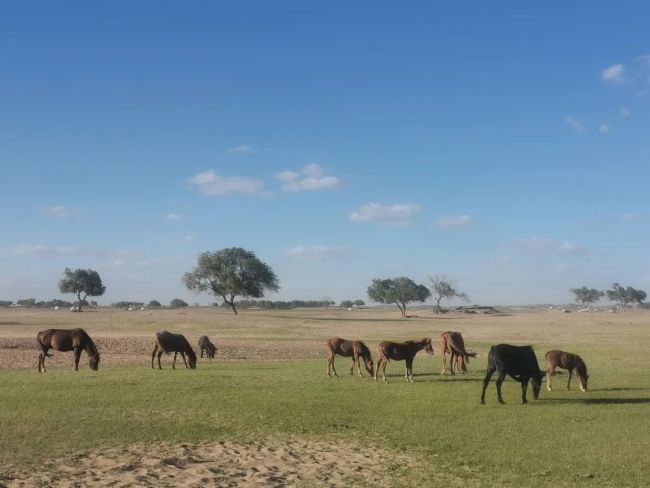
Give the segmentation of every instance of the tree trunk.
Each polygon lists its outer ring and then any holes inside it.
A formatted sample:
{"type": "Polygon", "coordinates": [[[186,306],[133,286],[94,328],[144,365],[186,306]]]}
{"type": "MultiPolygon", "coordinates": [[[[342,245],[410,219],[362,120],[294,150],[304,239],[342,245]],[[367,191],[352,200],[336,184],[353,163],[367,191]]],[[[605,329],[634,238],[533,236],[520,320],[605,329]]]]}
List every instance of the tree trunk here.
{"type": "Polygon", "coordinates": [[[82,308],[82,304],[81,293],[77,293],[78,301],[77,312],[81,312],[82,308]]]}
{"type": "Polygon", "coordinates": [[[234,300],[228,301],[230,300],[225,299],[225,297],[224,296],[224,300],[229,306],[236,316],[238,314],[237,310],[234,304],[234,300]]]}

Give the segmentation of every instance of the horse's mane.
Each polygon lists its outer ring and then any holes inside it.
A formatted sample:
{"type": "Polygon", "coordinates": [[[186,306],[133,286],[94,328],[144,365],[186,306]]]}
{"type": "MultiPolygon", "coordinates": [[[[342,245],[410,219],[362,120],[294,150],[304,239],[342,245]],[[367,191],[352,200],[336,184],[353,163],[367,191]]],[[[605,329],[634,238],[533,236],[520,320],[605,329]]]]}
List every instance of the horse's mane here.
{"type": "Polygon", "coordinates": [[[86,352],[93,356],[98,356],[99,353],[97,348],[94,342],[90,336],[82,329],[78,329],[80,334],[86,343],[86,352]]]}

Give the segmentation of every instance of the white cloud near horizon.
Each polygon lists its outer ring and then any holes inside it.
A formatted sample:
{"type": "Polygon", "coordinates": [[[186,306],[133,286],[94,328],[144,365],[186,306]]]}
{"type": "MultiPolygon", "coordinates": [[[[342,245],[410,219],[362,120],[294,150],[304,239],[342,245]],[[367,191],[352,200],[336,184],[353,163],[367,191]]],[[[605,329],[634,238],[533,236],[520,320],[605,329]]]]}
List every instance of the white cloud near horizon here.
{"type": "Polygon", "coordinates": [[[286,254],[291,257],[302,259],[318,259],[344,257],[349,256],[351,252],[350,248],[342,246],[330,246],[320,245],[304,246],[297,246],[287,249],[286,254]]]}
{"type": "Polygon", "coordinates": [[[614,64],[605,69],[601,72],[601,76],[604,81],[612,83],[621,84],[625,82],[625,78],[624,76],[625,72],[625,68],[623,64],[614,64]]]}
{"type": "Polygon", "coordinates": [[[362,206],[357,210],[349,214],[349,218],[353,221],[366,222],[376,222],[386,224],[403,224],[407,223],[421,211],[421,207],[415,204],[401,204],[385,205],[375,202],[371,202],[362,206]]]}
{"type": "Polygon", "coordinates": [[[290,170],[283,171],[276,174],[276,178],[282,182],[282,191],[287,192],[296,192],[314,190],[324,190],[338,188],[342,183],[340,179],[331,175],[327,175],[324,169],[317,164],[313,163],[305,166],[298,172],[290,170]]]}
{"type": "Polygon", "coordinates": [[[477,219],[467,214],[461,215],[443,216],[437,217],[436,226],[439,228],[444,229],[457,230],[461,230],[466,229],[473,225],[477,223],[477,219]]]}
{"type": "Polygon", "coordinates": [[[564,120],[567,125],[573,130],[580,133],[586,132],[587,128],[581,121],[576,118],[572,116],[567,116],[564,120]]]}
{"type": "Polygon", "coordinates": [[[70,216],[72,209],[69,207],[62,205],[54,205],[47,208],[46,212],[55,218],[64,219],[70,216]]]}
{"type": "Polygon", "coordinates": [[[252,195],[259,194],[263,186],[262,182],[255,179],[237,176],[225,177],[218,175],[214,170],[209,170],[198,174],[188,180],[188,184],[192,187],[196,187],[203,194],[209,196],[220,196],[234,194],[239,194],[252,195]]]}
{"type": "Polygon", "coordinates": [[[528,254],[549,253],[555,253],[567,255],[590,255],[595,254],[595,252],[581,245],[576,244],[566,240],[558,240],[542,237],[532,237],[518,241],[517,246],[521,252],[528,254]]]}
{"type": "Polygon", "coordinates": [[[250,146],[246,145],[240,145],[234,147],[228,148],[228,152],[235,153],[246,153],[255,152],[255,149],[250,146]]]}
{"type": "Polygon", "coordinates": [[[177,221],[181,219],[182,219],[183,215],[181,213],[177,213],[173,212],[172,213],[168,213],[166,216],[166,219],[172,221],[177,221]]]}

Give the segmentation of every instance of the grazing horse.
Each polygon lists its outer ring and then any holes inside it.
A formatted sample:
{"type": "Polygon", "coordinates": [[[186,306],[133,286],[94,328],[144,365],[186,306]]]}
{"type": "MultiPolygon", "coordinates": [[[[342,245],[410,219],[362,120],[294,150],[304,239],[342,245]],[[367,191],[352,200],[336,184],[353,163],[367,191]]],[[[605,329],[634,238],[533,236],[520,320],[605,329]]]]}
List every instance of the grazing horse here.
{"type": "Polygon", "coordinates": [[[442,364],[443,365],[441,375],[444,375],[447,369],[446,364],[446,354],[450,353],[450,371],[453,376],[454,374],[454,365],[459,373],[463,372],[463,373],[467,372],[467,365],[470,357],[476,357],[476,353],[467,351],[465,347],[463,338],[460,332],[445,331],[440,337],[439,342],[439,351],[441,356],[442,364]]]}
{"type": "Polygon", "coordinates": [[[526,394],[529,381],[532,381],[533,392],[533,396],[536,401],[539,397],[539,393],[541,388],[541,382],[546,372],[539,369],[537,359],[534,351],[531,346],[515,346],[507,344],[500,344],[491,347],[488,356],[488,362],[486,376],[483,382],[483,387],[481,397],[481,404],[485,404],[485,392],[491,378],[496,371],[499,375],[496,384],[498,402],[502,404],[504,403],[501,393],[501,387],[507,374],[521,384],[522,403],[527,403],[526,394]]]}
{"type": "Polygon", "coordinates": [[[327,371],[327,375],[331,378],[332,371],[337,378],[338,376],[334,366],[334,359],[337,354],[344,357],[352,357],[353,361],[350,373],[352,376],[356,364],[359,376],[363,377],[360,366],[359,358],[363,358],[365,367],[371,378],[374,374],[374,365],[371,353],[369,349],[362,341],[356,340],[352,341],[339,338],[332,338],[327,341],[328,356],[327,371]]]}
{"type": "Polygon", "coordinates": [[[207,358],[214,358],[217,350],[216,346],[213,344],[207,336],[202,336],[199,338],[198,345],[201,352],[200,358],[203,358],[204,351],[205,351],[207,358]]]}
{"type": "Polygon", "coordinates": [[[546,353],[547,367],[547,390],[552,392],[551,387],[552,376],[556,368],[566,369],[569,373],[567,388],[570,392],[570,384],[574,371],[578,378],[581,391],[587,391],[588,374],[586,365],[580,356],[570,353],[558,350],[551,350],[546,353]]]}
{"type": "Polygon", "coordinates": [[[175,369],[176,355],[180,352],[186,368],[196,369],[196,355],[186,338],[180,334],[176,334],[166,331],[156,332],[155,345],[152,355],[152,369],[154,369],[154,360],[157,353],[158,361],[158,369],[162,369],[160,360],[163,352],[168,353],[174,352],[174,357],[172,369],[175,369]],[[189,367],[185,355],[187,354],[189,362],[189,367]]]}
{"type": "Polygon", "coordinates": [[[100,356],[96,346],[88,334],[80,327],[75,329],[49,329],[41,331],[37,334],[37,342],[40,349],[38,368],[39,372],[46,372],[45,363],[45,357],[52,357],[48,351],[52,349],[63,352],[74,351],[75,371],[77,371],[82,350],[85,350],[89,358],[89,365],[92,370],[97,371],[99,366],[100,356]]]}
{"type": "Polygon", "coordinates": [[[381,366],[383,381],[387,383],[385,372],[386,367],[390,359],[401,361],[406,360],[406,367],[405,380],[413,382],[412,373],[412,366],[414,357],[419,351],[423,349],[432,356],[434,352],[430,338],[427,338],[419,340],[412,340],[401,343],[386,341],[382,342],[377,346],[379,358],[374,378],[377,382],[377,375],[381,366]]]}

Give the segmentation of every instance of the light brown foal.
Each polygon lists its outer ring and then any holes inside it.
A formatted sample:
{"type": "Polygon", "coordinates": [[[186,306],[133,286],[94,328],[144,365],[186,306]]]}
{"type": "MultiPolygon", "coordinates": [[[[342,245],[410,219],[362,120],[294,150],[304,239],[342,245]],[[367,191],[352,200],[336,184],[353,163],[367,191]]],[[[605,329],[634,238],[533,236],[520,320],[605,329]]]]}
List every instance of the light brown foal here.
{"type": "Polygon", "coordinates": [[[374,373],[374,365],[371,353],[369,349],[362,341],[356,340],[352,341],[339,338],[332,338],[327,341],[328,358],[327,369],[327,375],[331,378],[332,371],[337,378],[338,376],[334,366],[334,359],[336,355],[347,357],[352,357],[353,360],[350,372],[352,376],[356,364],[359,376],[363,377],[360,366],[360,357],[364,360],[365,367],[371,378],[374,373]]]}
{"type": "Polygon", "coordinates": [[[570,392],[570,384],[574,371],[578,379],[581,391],[587,391],[588,374],[586,365],[579,355],[558,350],[551,350],[546,353],[547,367],[547,387],[548,391],[552,391],[551,380],[556,368],[566,369],[569,373],[567,388],[570,392]]]}

